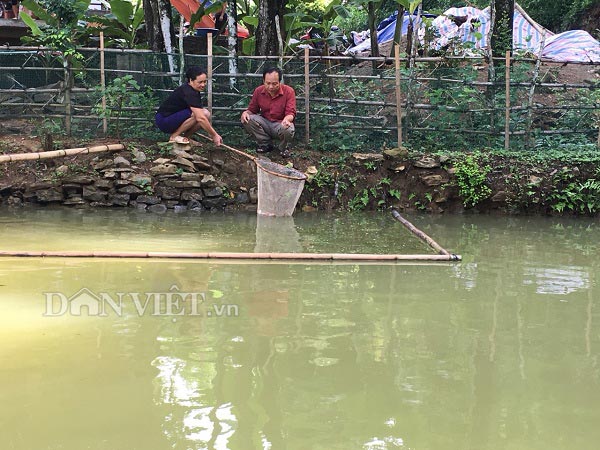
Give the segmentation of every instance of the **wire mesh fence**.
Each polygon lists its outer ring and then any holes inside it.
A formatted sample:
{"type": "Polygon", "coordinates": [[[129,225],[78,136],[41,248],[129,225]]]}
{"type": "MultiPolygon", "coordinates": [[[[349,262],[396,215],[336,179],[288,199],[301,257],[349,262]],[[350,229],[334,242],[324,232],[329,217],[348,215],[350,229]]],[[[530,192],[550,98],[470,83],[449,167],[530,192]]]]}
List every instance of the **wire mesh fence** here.
{"type": "Polygon", "coordinates": [[[401,144],[424,149],[464,150],[483,147],[538,148],[572,145],[598,145],[600,141],[600,66],[556,64],[527,59],[494,60],[492,65],[479,58],[418,58],[410,66],[405,59],[381,58],[321,57],[304,54],[288,57],[236,57],[185,54],[182,62],[181,56],[146,51],[105,49],[80,49],[81,59],[67,68],[60,54],[38,48],[16,47],[0,50],[0,117],[55,121],[56,127],[71,131],[102,134],[105,120],[111,135],[159,137],[152,120],[157,106],[183,79],[183,70],[171,71],[173,61],[180,66],[198,65],[211,68],[212,81],[206,94],[215,126],[228,142],[234,145],[248,143],[238,120],[256,86],[262,83],[262,71],[268,66],[283,65],[285,82],[296,89],[298,109],[296,124],[298,143],[314,149],[343,151],[347,150],[376,151],[401,144]]]}

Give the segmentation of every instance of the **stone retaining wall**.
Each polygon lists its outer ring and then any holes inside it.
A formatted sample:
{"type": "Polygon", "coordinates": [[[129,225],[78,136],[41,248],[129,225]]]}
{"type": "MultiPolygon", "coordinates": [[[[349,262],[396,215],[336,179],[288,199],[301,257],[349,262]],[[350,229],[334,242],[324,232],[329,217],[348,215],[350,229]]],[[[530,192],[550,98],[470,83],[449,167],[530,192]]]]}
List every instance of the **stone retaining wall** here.
{"type": "Polygon", "coordinates": [[[104,154],[91,160],[89,173],[71,174],[68,166],[58,166],[50,179],[34,183],[13,185],[0,184],[0,203],[13,206],[25,204],[61,204],[66,206],[113,207],[129,207],[156,212],[164,212],[168,209],[181,210],[201,210],[222,209],[228,205],[244,205],[245,209],[252,209],[257,200],[256,188],[235,187],[238,192],[233,193],[224,182],[214,177],[223,170],[235,171],[235,167],[227,167],[224,161],[216,159],[211,162],[207,158],[181,150],[174,150],[172,157],[156,159],[149,165],[143,152],[134,151],[134,158],[104,154]]]}

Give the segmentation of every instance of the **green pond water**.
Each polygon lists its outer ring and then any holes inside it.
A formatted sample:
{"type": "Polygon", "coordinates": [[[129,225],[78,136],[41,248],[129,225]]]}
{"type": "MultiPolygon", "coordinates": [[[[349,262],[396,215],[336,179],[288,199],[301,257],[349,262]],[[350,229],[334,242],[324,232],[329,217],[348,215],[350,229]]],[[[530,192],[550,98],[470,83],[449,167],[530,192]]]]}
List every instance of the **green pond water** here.
{"type": "MultiPolygon", "coordinates": [[[[600,441],[600,225],[597,220],[577,219],[406,215],[408,219],[449,250],[464,256],[461,263],[318,264],[125,259],[0,258],[0,449],[105,449],[109,450],[160,449],[502,449],[597,449],[600,441]]],[[[0,209],[0,250],[285,251],[381,253],[433,253],[387,214],[300,215],[288,220],[268,220],[249,214],[148,214],[122,210],[92,211],[37,209],[0,209]]]]}

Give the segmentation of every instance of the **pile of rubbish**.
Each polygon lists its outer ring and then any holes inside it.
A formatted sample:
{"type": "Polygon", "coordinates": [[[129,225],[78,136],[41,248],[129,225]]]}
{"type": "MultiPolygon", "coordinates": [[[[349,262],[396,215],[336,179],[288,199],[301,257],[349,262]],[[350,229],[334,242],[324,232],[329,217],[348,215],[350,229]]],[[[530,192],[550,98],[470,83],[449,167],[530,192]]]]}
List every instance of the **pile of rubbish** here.
{"type": "MultiPolygon", "coordinates": [[[[444,14],[436,17],[426,14],[418,16],[405,13],[402,18],[402,35],[406,36],[409,26],[412,22],[421,46],[427,45],[431,50],[444,50],[451,46],[454,41],[468,45],[462,46],[465,52],[473,55],[486,53],[491,32],[490,7],[482,10],[473,7],[449,8],[444,14]],[[434,38],[429,42],[425,43],[425,26],[422,17],[430,17],[434,38]]],[[[540,48],[542,59],[559,62],[585,62],[596,63],[600,62],[600,43],[584,30],[570,30],[556,35],[535,22],[519,5],[515,4],[513,23],[513,50],[540,55],[540,48]]],[[[377,28],[377,42],[383,44],[393,40],[397,17],[397,13],[383,20],[377,28]]],[[[355,55],[370,51],[369,32],[353,32],[349,33],[354,41],[353,46],[346,50],[345,54],[355,55]]]]}

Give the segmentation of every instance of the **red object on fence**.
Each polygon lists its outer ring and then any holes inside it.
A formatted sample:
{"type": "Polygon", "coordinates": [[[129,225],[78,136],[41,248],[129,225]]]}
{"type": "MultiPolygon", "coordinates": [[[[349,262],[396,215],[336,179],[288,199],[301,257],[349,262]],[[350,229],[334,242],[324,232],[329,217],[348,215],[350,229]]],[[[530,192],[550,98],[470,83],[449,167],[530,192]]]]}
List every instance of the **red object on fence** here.
{"type": "MultiPolygon", "coordinates": [[[[191,22],[192,15],[197,12],[200,6],[199,2],[196,0],[170,0],[172,5],[184,18],[187,22],[191,22]]],[[[200,21],[194,24],[194,28],[198,29],[199,28],[215,29],[215,18],[211,15],[204,15],[200,21]]],[[[237,27],[237,32],[238,38],[249,38],[249,30],[238,24],[237,27]]],[[[226,30],[224,34],[228,34],[226,30]]]]}

